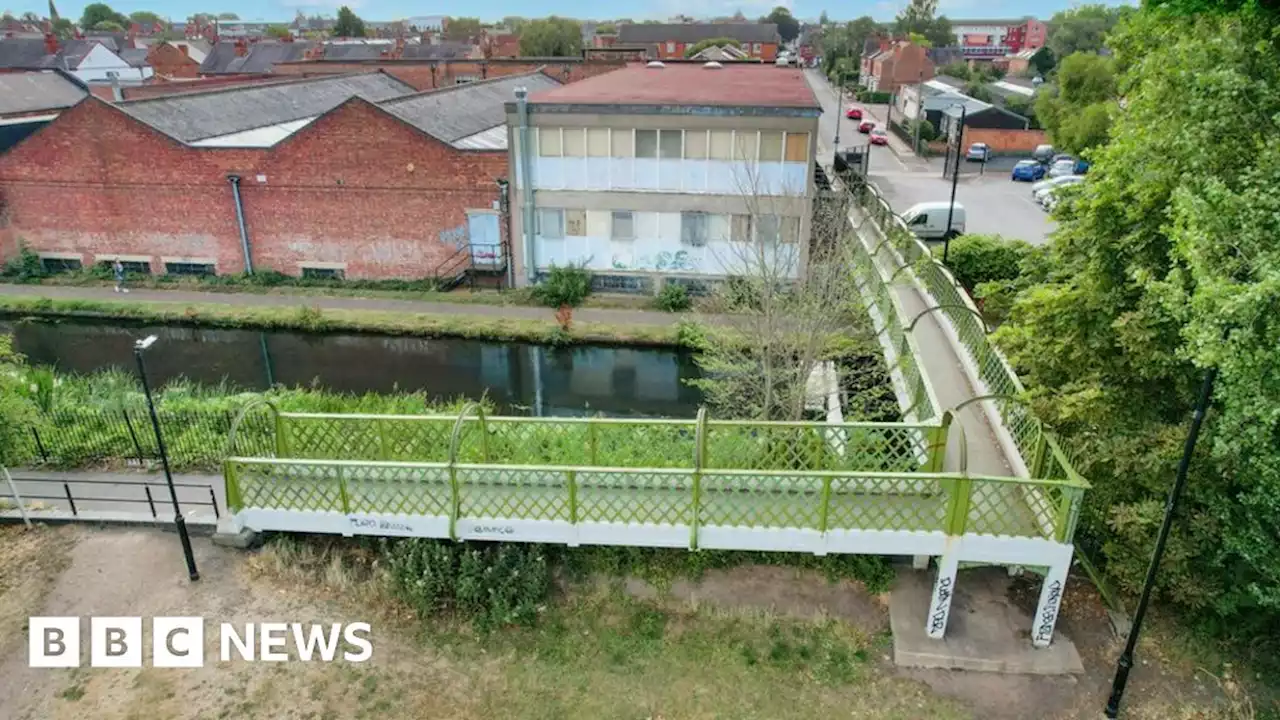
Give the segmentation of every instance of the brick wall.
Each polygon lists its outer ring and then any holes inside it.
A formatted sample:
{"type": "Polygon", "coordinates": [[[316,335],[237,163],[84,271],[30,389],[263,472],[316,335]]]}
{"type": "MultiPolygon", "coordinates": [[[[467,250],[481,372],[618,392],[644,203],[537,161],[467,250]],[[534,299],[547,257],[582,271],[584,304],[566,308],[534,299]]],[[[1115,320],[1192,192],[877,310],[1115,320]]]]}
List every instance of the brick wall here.
{"type": "Polygon", "coordinates": [[[1024,130],[1017,129],[971,128],[965,127],[965,145],[980,142],[988,144],[995,153],[1031,153],[1037,145],[1048,143],[1046,134],[1043,130],[1033,129],[1024,130]]]}
{"type": "Polygon", "coordinates": [[[228,173],[240,174],[243,204],[256,269],[271,269],[298,276],[301,262],[345,263],[348,278],[426,277],[466,239],[466,209],[489,210],[499,198],[495,178],[507,176],[506,152],[459,152],[363,101],[354,98],[271,149],[197,149],[183,146],[103,103],[86,100],[0,158],[0,257],[14,254],[20,240],[36,251],[80,253],[87,267],[98,253],[151,256],[153,272],[164,272],[162,257],[213,258],[220,274],[243,272],[244,262],[228,173]]]}
{"type": "Polygon", "coordinates": [[[599,61],[522,59],[510,60],[495,59],[487,61],[465,59],[459,60],[419,61],[411,60],[374,60],[353,62],[303,61],[278,64],[273,67],[273,75],[312,76],[364,72],[380,69],[419,90],[424,90],[453,86],[459,77],[483,79],[534,72],[541,67],[547,75],[563,82],[572,82],[625,67],[625,61],[599,61]]]}
{"type": "Polygon", "coordinates": [[[200,63],[197,62],[179,48],[167,43],[161,43],[151,47],[147,56],[147,61],[153,68],[156,75],[160,76],[178,78],[195,78],[199,76],[200,63]]]}

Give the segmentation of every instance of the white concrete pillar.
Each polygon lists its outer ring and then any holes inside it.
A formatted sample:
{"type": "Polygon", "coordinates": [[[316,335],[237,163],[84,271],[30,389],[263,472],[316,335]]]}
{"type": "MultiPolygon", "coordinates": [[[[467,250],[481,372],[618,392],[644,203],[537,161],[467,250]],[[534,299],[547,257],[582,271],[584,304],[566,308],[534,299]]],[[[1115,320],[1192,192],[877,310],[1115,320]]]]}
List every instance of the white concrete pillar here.
{"type": "Polygon", "coordinates": [[[912,555],[912,567],[916,570],[927,570],[929,565],[930,557],[929,555],[912,555]]]}
{"type": "Polygon", "coordinates": [[[940,557],[938,567],[938,573],[931,597],[928,614],[926,621],[926,632],[929,637],[935,639],[940,639],[944,637],[955,587],[958,564],[958,554],[951,552],[940,557]]]}
{"type": "Polygon", "coordinates": [[[1065,557],[1057,563],[1051,566],[1044,580],[1036,611],[1032,621],[1031,635],[1034,647],[1048,647],[1052,640],[1064,593],[1072,556],[1073,548],[1068,545],[1064,553],[1065,557]]]}

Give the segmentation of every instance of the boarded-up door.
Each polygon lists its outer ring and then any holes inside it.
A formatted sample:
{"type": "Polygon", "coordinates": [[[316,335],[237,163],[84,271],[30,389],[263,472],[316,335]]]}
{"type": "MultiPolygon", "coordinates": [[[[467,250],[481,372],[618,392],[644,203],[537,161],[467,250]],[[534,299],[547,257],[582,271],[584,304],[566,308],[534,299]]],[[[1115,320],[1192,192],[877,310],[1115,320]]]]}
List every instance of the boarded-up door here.
{"type": "Polygon", "coordinates": [[[499,265],[503,264],[501,238],[498,214],[494,212],[478,211],[468,211],[468,228],[473,264],[478,265],[499,265]]]}

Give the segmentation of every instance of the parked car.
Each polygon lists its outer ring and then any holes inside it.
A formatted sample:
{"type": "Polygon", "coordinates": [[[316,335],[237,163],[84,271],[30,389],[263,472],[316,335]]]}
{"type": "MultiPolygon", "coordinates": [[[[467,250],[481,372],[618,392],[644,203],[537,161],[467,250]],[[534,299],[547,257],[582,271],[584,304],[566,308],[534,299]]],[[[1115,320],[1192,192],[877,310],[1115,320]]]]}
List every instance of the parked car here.
{"type": "Polygon", "coordinates": [[[1090,163],[1082,159],[1077,159],[1075,165],[1074,174],[1079,175],[1086,175],[1090,167],[1090,163]]]}
{"type": "Polygon", "coordinates": [[[1061,187],[1078,183],[1084,181],[1085,177],[1076,175],[1071,175],[1067,176],[1062,176],[1037,183],[1032,186],[1032,197],[1039,203],[1043,204],[1045,196],[1049,195],[1061,187]]]}
{"type": "Polygon", "coordinates": [[[903,215],[903,219],[910,231],[922,240],[931,241],[939,241],[956,237],[965,232],[965,208],[957,202],[952,210],[952,203],[943,201],[921,203],[911,206],[903,215]],[[951,227],[947,229],[947,219],[951,216],[951,227]]]}
{"type": "Polygon", "coordinates": [[[869,120],[864,120],[859,126],[858,131],[865,134],[870,133],[872,129],[876,128],[876,122],[869,120]]]}
{"type": "Polygon", "coordinates": [[[885,130],[878,128],[871,129],[869,140],[870,144],[883,146],[888,145],[888,136],[885,130]]]}
{"type": "Polygon", "coordinates": [[[860,108],[855,106],[851,106],[847,108],[845,115],[849,119],[861,120],[863,117],[863,110],[860,108]]]}
{"type": "Polygon", "coordinates": [[[987,162],[990,158],[990,147],[985,143],[972,143],[968,150],[966,156],[967,161],[987,162]]]}
{"type": "Polygon", "coordinates": [[[1011,175],[1011,180],[1016,181],[1028,181],[1033,182],[1041,180],[1046,175],[1046,169],[1044,165],[1034,160],[1021,160],[1013,167],[1011,175]]]}
{"type": "Polygon", "coordinates": [[[1048,177],[1053,178],[1075,175],[1075,169],[1076,161],[1070,157],[1065,159],[1057,160],[1053,162],[1048,171],[1048,177]]]}
{"type": "Polygon", "coordinates": [[[1055,154],[1055,150],[1052,145],[1046,145],[1038,145],[1032,153],[1033,159],[1041,163],[1048,164],[1053,158],[1055,154]]]}

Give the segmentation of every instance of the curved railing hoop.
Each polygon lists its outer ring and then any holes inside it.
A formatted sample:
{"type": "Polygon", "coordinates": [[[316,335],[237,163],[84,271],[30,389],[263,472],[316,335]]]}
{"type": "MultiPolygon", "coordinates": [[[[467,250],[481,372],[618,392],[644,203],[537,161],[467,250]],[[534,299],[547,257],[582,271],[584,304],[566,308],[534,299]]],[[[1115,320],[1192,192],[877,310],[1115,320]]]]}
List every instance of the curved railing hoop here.
{"type": "Polygon", "coordinates": [[[975,310],[966,305],[954,303],[943,303],[926,309],[916,314],[907,326],[906,331],[911,333],[918,321],[926,315],[935,311],[950,308],[955,308],[963,310],[975,316],[980,322],[985,334],[989,334],[991,330],[983,316],[975,310]]]}
{"type": "Polygon", "coordinates": [[[449,462],[451,465],[456,464],[456,458],[462,430],[464,422],[469,414],[473,411],[476,411],[479,418],[483,419],[483,408],[478,402],[468,402],[461,410],[455,423],[451,436],[449,455],[449,462]]]}
{"type": "Polygon", "coordinates": [[[242,407],[233,420],[229,429],[226,452],[227,457],[235,455],[235,441],[240,425],[249,411],[259,405],[265,405],[270,408],[274,419],[278,419],[280,415],[280,411],[275,403],[271,398],[265,397],[261,397],[253,400],[242,407]]]}

